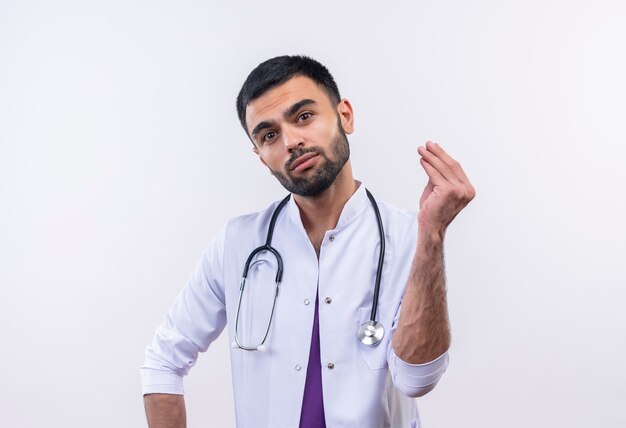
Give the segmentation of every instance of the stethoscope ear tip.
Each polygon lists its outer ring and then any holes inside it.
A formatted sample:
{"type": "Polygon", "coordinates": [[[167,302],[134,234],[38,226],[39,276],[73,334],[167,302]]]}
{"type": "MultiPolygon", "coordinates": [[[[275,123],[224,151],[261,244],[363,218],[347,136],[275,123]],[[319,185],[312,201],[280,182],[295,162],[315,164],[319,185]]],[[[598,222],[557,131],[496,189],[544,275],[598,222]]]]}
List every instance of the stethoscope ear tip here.
{"type": "Polygon", "coordinates": [[[265,352],[266,350],[266,346],[264,345],[259,345],[257,348],[257,350],[261,352],[265,352]]]}
{"type": "Polygon", "coordinates": [[[233,342],[231,344],[231,348],[236,349],[239,347],[236,341],[234,339],[233,342]]]}

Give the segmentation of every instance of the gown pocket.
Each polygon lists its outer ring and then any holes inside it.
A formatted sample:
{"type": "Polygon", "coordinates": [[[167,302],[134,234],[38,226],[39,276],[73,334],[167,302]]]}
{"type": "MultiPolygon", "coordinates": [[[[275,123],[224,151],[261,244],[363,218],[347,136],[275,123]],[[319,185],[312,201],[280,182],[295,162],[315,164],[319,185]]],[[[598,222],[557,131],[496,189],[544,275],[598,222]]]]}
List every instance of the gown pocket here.
{"type": "MultiPolygon", "coordinates": [[[[364,345],[361,341],[357,341],[358,351],[360,356],[365,362],[370,369],[375,370],[383,369],[387,367],[387,350],[389,342],[389,337],[393,321],[398,304],[392,303],[386,304],[379,304],[376,317],[376,321],[382,324],[384,329],[384,335],[382,340],[376,345],[364,345]]],[[[371,307],[365,307],[358,310],[359,316],[359,321],[358,328],[370,320],[371,311],[371,307]]]]}

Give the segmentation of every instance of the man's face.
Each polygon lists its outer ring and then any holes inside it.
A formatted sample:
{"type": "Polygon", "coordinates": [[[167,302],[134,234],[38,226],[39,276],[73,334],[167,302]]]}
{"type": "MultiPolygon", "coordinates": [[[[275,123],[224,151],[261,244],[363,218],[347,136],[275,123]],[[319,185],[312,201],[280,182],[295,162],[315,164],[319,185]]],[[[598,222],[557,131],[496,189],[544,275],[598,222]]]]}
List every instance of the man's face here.
{"type": "Polygon", "coordinates": [[[246,123],[248,132],[255,146],[253,150],[258,154],[261,160],[288,191],[301,196],[317,196],[331,185],[349,158],[349,148],[346,133],[351,133],[353,129],[351,105],[344,99],[335,107],[324,90],[308,77],[297,76],[277,87],[270,90],[249,104],[246,111],[246,123]]]}

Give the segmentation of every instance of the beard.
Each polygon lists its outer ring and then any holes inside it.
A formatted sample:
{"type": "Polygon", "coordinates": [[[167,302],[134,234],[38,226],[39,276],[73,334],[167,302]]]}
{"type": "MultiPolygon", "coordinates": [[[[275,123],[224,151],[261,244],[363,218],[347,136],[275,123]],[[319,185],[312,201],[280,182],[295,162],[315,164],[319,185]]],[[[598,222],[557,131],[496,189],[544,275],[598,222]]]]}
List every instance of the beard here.
{"type": "Polygon", "coordinates": [[[349,145],[347,137],[340,124],[338,124],[338,134],[333,140],[331,147],[333,161],[329,158],[323,149],[317,146],[306,148],[295,149],[288,160],[285,164],[284,173],[279,171],[272,171],[273,174],[283,186],[285,189],[294,194],[305,197],[314,197],[319,195],[331,186],[349,158],[350,152],[349,145]],[[310,177],[301,177],[293,176],[290,167],[295,160],[306,153],[315,153],[321,158],[322,162],[310,177]]]}

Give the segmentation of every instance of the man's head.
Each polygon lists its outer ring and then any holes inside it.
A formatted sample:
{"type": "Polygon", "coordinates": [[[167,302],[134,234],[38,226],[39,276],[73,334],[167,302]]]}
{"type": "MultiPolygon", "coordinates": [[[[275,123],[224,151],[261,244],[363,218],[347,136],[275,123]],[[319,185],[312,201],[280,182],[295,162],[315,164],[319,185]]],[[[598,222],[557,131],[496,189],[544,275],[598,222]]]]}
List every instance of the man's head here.
{"type": "Polygon", "coordinates": [[[302,196],[317,196],[333,183],[349,159],[349,149],[346,133],[353,132],[353,120],[352,109],[348,100],[341,100],[334,80],[326,68],[316,61],[306,57],[290,57],[284,56],[265,61],[250,73],[237,98],[237,109],[241,123],[254,145],[253,150],[287,190],[302,196]]]}
{"type": "Polygon", "coordinates": [[[236,104],[239,121],[248,134],[245,117],[248,104],[271,89],[296,76],[304,76],[310,78],[324,89],[333,103],[337,104],[341,99],[338,88],[332,76],[326,67],[314,59],[304,56],[280,56],[265,61],[257,66],[248,76],[238,95],[236,104]]]}

